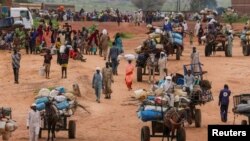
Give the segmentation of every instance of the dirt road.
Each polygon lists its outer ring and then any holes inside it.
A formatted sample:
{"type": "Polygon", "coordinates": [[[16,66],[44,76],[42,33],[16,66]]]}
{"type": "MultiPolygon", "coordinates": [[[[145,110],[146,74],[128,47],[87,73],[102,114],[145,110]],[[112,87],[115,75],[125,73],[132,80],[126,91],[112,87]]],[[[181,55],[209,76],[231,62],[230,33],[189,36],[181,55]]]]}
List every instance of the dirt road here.
{"type": "MultiPolygon", "coordinates": [[[[76,113],[72,118],[77,121],[77,133],[75,141],[136,141],[140,140],[140,130],[143,125],[151,125],[148,123],[144,123],[139,120],[136,115],[137,106],[135,101],[131,101],[130,96],[133,92],[127,90],[124,81],[124,71],[126,62],[122,60],[119,66],[119,75],[115,77],[115,82],[113,86],[112,100],[104,100],[102,95],[101,104],[96,103],[93,89],[91,87],[91,82],[95,67],[99,66],[103,67],[105,63],[103,59],[98,56],[90,55],[87,56],[87,62],[83,63],[79,61],[70,60],[68,68],[68,79],[61,79],[61,70],[60,66],[56,64],[56,56],[53,56],[53,62],[51,66],[51,79],[46,79],[38,75],[38,71],[43,63],[43,57],[38,55],[26,55],[22,50],[22,57],[20,73],[20,85],[15,85],[13,79],[13,72],[11,66],[10,53],[7,51],[0,51],[0,102],[1,106],[11,106],[13,111],[13,119],[18,122],[19,128],[14,133],[10,140],[13,141],[21,141],[28,140],[28,131],[26,128],[26,117],[30,105],[34,100],[34,92],[43,87],[60,86],[65,86],[68,90],[72,90],[72,84],[77,83],[79,84],[83,97],[79,99],[80,103],[86,106],[92,114],[89,114],[80,109],[76,113]]],[[[234,95],[244,92],[250,92],[249,86],[250,72],[249,66],[250,58],[242,56],[239,38],[234,39],[233,58],[225,58],[223,52],[217,52],[215,56],[204,58],[204,46],[197,46],[199,53],[200,51],[201,61],[204,65],[204,70],[209,72],[204,77],[212,82],[214,101],[201,107],[202,111],[202,127],[198,129],[193,126],[186,125],[187,137],[187,141],[207,141],[207,124],[225,124],[220,121],[218,102],[218,93],[225,83],[228,84],[234,95]]],[[[143,33],[147,31],[145,27],[135,27],[132,25],[124,24],[120,27],[113,23],[103,23],[99,25],[100,30],[106,27],[112,38],[116,31],[133,33],[134,38],[124,40],[125,53],[134,53],[134,48],[140,44],[147,36],[143,33]]],[[[182,64],[190,64],[190,58],[191,48],[188,43],[188,38],[186,38],[185,49],[183,56],[180,61],[176,61],[174,56],[170,56],[168,63],[168,68],[171,73],[177,72],[182,73],[182,64]]],[[[57,141],[66,141],[68,136],[64,131],[56,133],[57,141]]],[[[139,83],[135,81],[133,87],[134,90],[141,88],[149,88],[148,82],[139,83]]],[[[229,120],[227,124],[233,124],[232,101],[232,96],[229,111],[229,120]]],[[[91,23],[73,23],[73,28],[79,28],[85,25],[91,25],[91,23]]],[[[41,141],[45,141],[46,134],[44,131],[41,141]]],[[[238,117],[235,122],[239,124],[242,117],[238,117]]],[[[153,139],[153,141],[157,141],[162,139],[153,139]]],[[[145,76],[143,80],[148,80],[145,76]]]]}

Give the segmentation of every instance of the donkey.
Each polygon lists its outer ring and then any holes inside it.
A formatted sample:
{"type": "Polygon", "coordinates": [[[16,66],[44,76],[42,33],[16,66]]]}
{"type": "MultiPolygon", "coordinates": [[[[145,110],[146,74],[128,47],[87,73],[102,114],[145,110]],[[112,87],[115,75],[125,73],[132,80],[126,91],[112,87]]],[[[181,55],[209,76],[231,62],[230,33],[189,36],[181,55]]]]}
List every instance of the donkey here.
{"type": "Polygon", "coordinates": [[[185,120],[189,117],[188,114],[190,113],[188,108],[180,110],[175,109],[177,108],[173,108],[171,109],[165,113],[164,118],[164,124],[169,130],[168,137],[168,141],[169,141],[170,131],[171,133],[171,141],[173,141],[173,139],[175,135],[175,131],[179,129],[183,125],[185,120]]]}
{"type": "Polygon", "coordinates": [[[46,103],[45,110],[45,118],[47,119],[45,119],[47,122],[48,133],[48,137],[47,141],[50,141],[50,132],[52,135],[51,140],[54,141],[55,137],[56,139],[55,134],[55,132],[56,126],[60,119],[59,114],[57,111],[57,110],[55,106],[52,101],[50,101],[46,103]]]}
{"type": "Polygon", "coordinates": [[[155,78],[155,69],[156,69],[158,65],[158,61],[155,56],[155,54],[150,54],[146,62],[146,66],[148,70],[149,74],[149,82],[152,82],[151,79],[152,76],[153,78],[153,82],[154,84],[155,78]]]}

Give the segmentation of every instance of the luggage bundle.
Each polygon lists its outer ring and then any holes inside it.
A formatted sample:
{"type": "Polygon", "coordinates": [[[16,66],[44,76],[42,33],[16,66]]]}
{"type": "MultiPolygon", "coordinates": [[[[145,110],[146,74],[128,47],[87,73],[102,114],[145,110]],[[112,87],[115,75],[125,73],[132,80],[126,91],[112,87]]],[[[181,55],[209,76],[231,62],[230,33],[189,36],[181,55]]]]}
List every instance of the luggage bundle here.
{"type": "Polygon", "coordinates": [[[137,116],[144,122],[150,121],[161,120],[163,119],[164,112],[168,109],[168,103],[166,98],[162,97],[148,96],[146,100],[145,99],[137,112],[137,116]]]}
{"type": "Polygon", "coordinates": [[[238,96],[234,96],[234,101],[235,105],[234,110],[235,113],[243,114],[249,116],[250,116],[250,95],[248,94],[243,95],[245,94],[238,96]],[[235,99],[236,98],[238,99],[235,99]]]}
{"type": "Polygon", "coordinates": [[[2,134],[2,140],[9,140],[9,139],[11,136],[12,132],[14,132],[18,127],[17,123],[15,122],[17,121],[12,120],[11,117],[11,108],[7,107],[4,107],[0,108],[0,137],[2,134]]]}
{"type": "Polygon", "coordinates": [[[69,116],[73,115],[74,109],[73,109],[76,99],[76,97],[71,93],[67,93],[64,87],[58,87],[54,89],[50,91],[50,90],[46,88],[42,88],[39,92],[35,99],[35,101],[37,109],[38,110],[42,112],[45,110],[46,104],[47,103],[50,101],[52,101],[55,106],[57,110],[60,115],[64,115],[69,116]]]}
{"type": "Polygon", "coordinates": [[[170,38],[172,43],[179,45],[183,45],[183,38],[181,34],[174,32],[170,34],[171,37],[170,38]]]}

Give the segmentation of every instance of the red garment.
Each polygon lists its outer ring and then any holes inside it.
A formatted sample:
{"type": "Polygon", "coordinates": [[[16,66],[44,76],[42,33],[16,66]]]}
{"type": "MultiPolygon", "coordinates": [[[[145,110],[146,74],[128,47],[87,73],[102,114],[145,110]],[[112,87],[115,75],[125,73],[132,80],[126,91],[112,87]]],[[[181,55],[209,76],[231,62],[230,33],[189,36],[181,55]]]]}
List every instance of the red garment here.
{"type": "Polygon", "coordinates": [[[99,45],[98,42],[98,31],[96,31],[92,34],[91,35],[88,39],[88,45],[92,45],[91,44],[94,39],[95,44],[98,46],[99,45]]]}
{"type": "Polygon", "coordinates": [[[129,89],[132,89],[133,76],[134,66],[132,64],[128,64],[126,67],[126,73],[125,80],[126,84],[129,89]]]}
{"type": "Polygon", "coordinates": [[[74,50],[70,50],[69,55],[70,53],[70,58],[74,58],[73,59],[77,56],[77,54],[74,50]]]}

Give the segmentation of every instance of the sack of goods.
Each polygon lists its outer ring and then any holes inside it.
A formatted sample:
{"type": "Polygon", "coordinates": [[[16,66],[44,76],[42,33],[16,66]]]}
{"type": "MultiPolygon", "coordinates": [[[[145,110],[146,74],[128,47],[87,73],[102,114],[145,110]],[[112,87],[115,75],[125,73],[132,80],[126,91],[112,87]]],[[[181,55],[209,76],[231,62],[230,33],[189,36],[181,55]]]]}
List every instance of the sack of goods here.
{"type": "Polygon", "coordinates": [[[40,67],[39,72],[40,77],[41,76],[45,76],[45,66],[41,66],[43,67],[40,67]]]}
{"type": "Polygon", "coordinates": [[[142,120],[144,122],[158,120],[162,120],[164,115],[165,111],[167,111],[169,107],[167,103],[168,103],[168,99],[165,97],[159,97],[151,96],[147,96],[147,97],[142,103],[142,104],[137,112],[137,114],[138,118],[142,120]]]}
{"type": "Polygon", "coordinates": [[[170,40],[171,38],[172,43],[180,45],[183,45],[183,38],[181,34],[173,32],[171,35],[170,40]]]}
{"type": "Polygon", "coordinates": [[[61,45],[60,48],[59,52],[62,53],[64,53],[66,48],[66,46],[65,45],[61,45]]]}
{"type": "Polygon", "coordinates": [[[36,106],[38,111],[43,112],[45,112],[44,111],[46,107],[46,103],[47,103],[50,101],[52,101],[56,109],[60,114],[61,115],[65,115],[70,116],[74,114],[73,111],[76,111],[72,109],[76,106],[75,105],[76,98],[74,94],[66,92],[65,88],[61,86],[60,87],[56,87],[56,88],[50,91],[50,90],[46,88],[42,88],[39,92],[35,99],[36,106]]]}
{"type": "Polygon", "coordinates": [[[140,54],[142,50],[142,46],[141,45],[135,48],[135,53],[140,54]]]}
{"type": "Polygon", "coordinates": [[[135,60],[135,58],[136,60],[135,55],[131,54],[125,54],[124,56],[126,60],[135,60]]]}
{"type": "Polygon", "coordinates": [[[18,127],[17,123],[16,122],[16,121],[9,119],[1,119],[0,122],[0,135],[2,135],[2,139],[5,140],[9,140],[10,136],[11,138],[11,133],[15,131],[18,127]]]}
{"type": "Polygon", "coordinates": [[[146,99],[147,95],[147,91],[144,89],[138,89],[140,90],[135,90],[134,93],[134,97],[138,100],[142,100],[146,99]]]}

